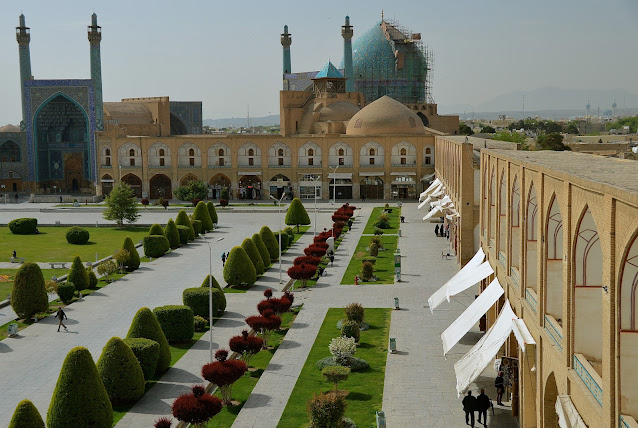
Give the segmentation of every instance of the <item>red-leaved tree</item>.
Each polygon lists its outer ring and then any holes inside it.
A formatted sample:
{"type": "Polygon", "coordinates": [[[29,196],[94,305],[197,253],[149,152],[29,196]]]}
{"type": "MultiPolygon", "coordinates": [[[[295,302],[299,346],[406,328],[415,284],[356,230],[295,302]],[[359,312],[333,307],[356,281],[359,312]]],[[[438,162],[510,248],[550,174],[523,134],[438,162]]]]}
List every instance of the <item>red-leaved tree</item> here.
{"type": "Polygon", "coordinates": [[[207,422],[214,416],[220,412],[222,408],[222,403],[218,398],[206,393],[204,387],[200,385],[196,385],[192,387],[192,392],[188,394],[184,394],[178,397],[172,404],[172,412],[174,417],[181,421],[189,423],[197,427],[204,427],[207,422]]]}
{"type": "Polygon", "coordinates": [[[269,289],[269,288],[265,290],[263,294],[267,299],[269,299],[271,298],[273,294],[272,289],[269,289]]]}
{"type": "Polygon", "coordinates": [[[203,378],[219,387],[221,391],[223,404],[229,405],[231,401],[232,387],[233,383],[240,379],[247,370],[247,366],[245,362],[240,360],[228,360],[228,351],[224,349],[219,349],[215,354],[216,361],[207,364],[202,367],[202,374],[203,378]]]}
{"type": "Polygon", "coordinates": [[[262,337],[263,341],[263,349],[267,349],[269,337],[273,330],[278,329],[281,324],[281,318],[274,314],[273,310],[265,310],[264,314],[251,316],[245,319],[246,323],[262,337]]]}
{"type": "MultiPolygon", "coordinates": [[[[302,287],[307,287],[307,281],[314,276],[317,270],[317,266],[310,264],[301,263],[301,264],[290,267],[287,272],[289,276],[293,279],[302,281],[302,287]]],[[[325,250],[322,250],[324,253],[325,255],[325,250]]]]}
{"type": "Polygon", "coordinates": [[[161,417],[160,419],[156,420],[154,424],[154,428],[171,428],[172,424],[172,419],[168,417],[161,417]]]}
{"type": "Polygon", "coordinates": [[[306,248],[304,249],[304,253],[308,256],[321,257],[326,254],[326,249],[319,247],[314,244],[313,244],[306,248]]]}
{"type": "Polygon", "coordinates": [[[240,335],[232,337],[229,342],[229,346],[232,351],[241,354],[240,360],[248,364],[251,358],[261,350],[263,346],[263,339],[257,336],[249,335],[248,330],[243,330],[240,335]]]}
{"type": "Polygon", "coordinates": [[[296,258],[295,258],[293,262],[294,265],[298,265],[303,263],[306,264],[311,264],[317,266],[321,263],[321,258],[312,256],[300,256],[296,258]]]}

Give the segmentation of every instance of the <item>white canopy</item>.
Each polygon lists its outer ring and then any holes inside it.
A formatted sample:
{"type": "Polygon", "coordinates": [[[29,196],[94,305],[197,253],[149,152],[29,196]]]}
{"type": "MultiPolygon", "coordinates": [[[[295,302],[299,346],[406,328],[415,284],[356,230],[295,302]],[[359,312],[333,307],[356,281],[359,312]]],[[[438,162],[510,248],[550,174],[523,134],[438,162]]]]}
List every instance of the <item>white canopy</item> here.
{"type": "Polygon", "coordinates": [[[458,318],[440,335],[443,343],[444,355],[448,353],[451,348],[455,346],[458,342],[480,319],[504,293],[504,291],[496,277],[490,284],[458,318]]]}
{"type": "Polygon", "coordinates": [[[419,200],[421,200],[427,197],[441,182],[438,178],[436,178],[425,191],[420,194],[419,200]]]}
{"type": "Polygon", "coordinates": [[[418,205],[417,209],[420,209],[424,206],[429,202],[428,198],[425,199],[425,200],[418,205]]]}
{"type": "Polygon", "coordinates": [[[425,221],[439,213],[438,217],[439,216],[443,216],[444,213],[442,213],[440,208],[437,206],[436,206],[429,212],[423,217],[423,221],[425,221]]]}
{"type": "Polygon", "coordinates": [[[458,278],[455,282],[450,283],[446,289],[446,298],[449,302],[451,297],[460,293],[486,278],[494,272],[489,262],[485,261],[480,265],[458,278]]]}
{"type": "Polygon", "coordinates": [[[562,428],[588,428],[580,416],[569,395],[559,395],[555,404],[556,411],[559,421],[559,426],[562,428]]]}
{"type": "Polygon", "coordinates": [[[523,320],[519,318],[519,319],[514,320],[514,324],[512,330],[522,351],[525,352],[526,345],[531,344],[536,344],[536,343],[533,337],[526,326],[523,320]]]}
{"type": "Polygon", "coordinates": [[[459,279],[457,278],[464,275],[468,272],[479,266],[485,258],[485,254],[481,247],[477,252],[470,261],[467,262],[465,266],[450,279],[440,288],[435,292],[431,296],[428,300],[428,302],[431,312],[446,299],[446,293],[448,285],[459,279]]]}
{"type": "Polygon", "coordinates": [[[511,333],[512,330],[513,320],[517,318],[512,309],[507,299],[495,323],[479,341],[454,365],[457,381],[456,389],[459,396],[483,371],[489,364],[496,355],[511,333]]]}

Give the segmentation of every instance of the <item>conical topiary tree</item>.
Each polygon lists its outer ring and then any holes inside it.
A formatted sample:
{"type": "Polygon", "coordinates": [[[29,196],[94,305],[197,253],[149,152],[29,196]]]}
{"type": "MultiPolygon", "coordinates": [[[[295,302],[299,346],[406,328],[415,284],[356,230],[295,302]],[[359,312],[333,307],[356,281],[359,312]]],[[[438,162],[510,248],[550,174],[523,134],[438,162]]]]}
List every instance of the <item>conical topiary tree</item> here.
{"type": "MultiPolygon", "coordinates": [[[[216,305],[216,309],[217,309],[223,312],[226,308],[226,301],[225,294],[223,290],[214,276],[212,278],[213,288],[214,288],[218,289],[221,293],[221,297],[220,299],[221,301],[219,305],[216,305]]],[[[201,288],[209,288],[209,285],[210,275],[207,275],[201,285],[201,288]]]]}
{"type": "Polygon", "coordinates": [[[158,321],[155,316],[149,308],[143,306],[136,314],[132,322],[129,330],[127,334],[127,338],[143,338],[152,340],[160,344],[160,356],[157,365],[156,374],[162,374],[170,367],[171,357],[170,347],[158,321]]]}
{"type": "Polygon", "coordinates": [[[311,223],[308,214],[299,198],[294,198],[288,208],[287,213],[285,219],[285,224],[292,226],[297,225],[297,233],[299,233],[299,225],[308,225],[311,223]]]}
{"type": "Polygon", "coordinates": [[[26,399],[20,402],[17,406],[10,421],[9,428],[45,428],[44,422],[39,412],[33,403],[26,399]]]}
{"type": "Polygon", "coordinates": [[[122,249],[126,250],[129,254],[128,259],[124,262],[124,266],[126,267],[129,272],[131,272],[139,268],[140,264],[140,259],[138,251],[130,237],[126,237],[123,244],[122,249]]]}
{"type": "Polygon", "coordinates": [[[256,280],[256,271],[254,266],[245,250],[242,247],[236,246],[231,251],[224,268],[224,279],[229,286],[242,285],[252,286],[256,280]]]}
{"type": "Polygon", "coordinates": [[[112,406],[95,364],[88,349],[81,347],[75,347],[67,355],[62,366],[47,414],[47,427],[52,428],[83,427],[110,428],[113,423],[113,413],[112,406]]]}
{"type": "Polygon", "coordinates": [[[267,248],[264,243],[260,235],[256,233],[251,237],[261,257],[264,264],[264,272],[271,264],[270,255],[267,248]]]}
{"type": "Polygon", "coordinates": [[[263,275],[265,267],[262,259],[257,248],[254,243],[250,238],[246,238],[242,243],[241,247],[245,250],[253,264],[255,268],[257,275],[263,275]]]}
{"type": "Polygon", "coordinates": [[[170,248],[173,249],[180,247],[180,239],[178,230],[176,225],[173,219],[169,219],[165,229],[164,233],[169,242],[170,248]]]}
{"type": "Polygon", "coordinates": [[[10,301],[12,307],[17,315],[25,319],[30,320],[36,313],[48,310],[48,299],[43,275],[41,270],[37,264],[28,262],[22,265],[15,274],[14,283],[12,289],[10,301]]]}
{"type": "Polygon", "coordinates": [[[218,224],[218,216],[213,202],[209,201],[206,205],[209,212],[210,217],[213,224],[218,224]]]}
{"type": "Polygon", "coordinates": [[[127,404],[134,403],[139,400],[145,391],[145,384],[144,375],[141,366],[132,350],[123,340],[118,337],[112,337],[106,344],[100,357],[97,363],[98,372],[101,378],[110,400],[113,405],[127,404]]]}
{"type": "Polygon", "coordinates": [[[267,226],[263,226],[259,233],[268,251],[271,260],[274,261],[278,259],[279,253],[279,244],[270,228],[267,226]]]}
{"type": "Polygon", "coordinates": [[[158,224],[154,224],[150,227],[148,235],[164,235],[164,231],[162,227],[158,224]]]}
{"type": "Polygon", "coordinates": [[[67,277],[67,282],[70,282],[74,284],[76,290],[79,292],[85,289],[89,286],[88,274],[79,256],[76,256],[73,260],[71,268],[67,277]]]}
{"type": "Polygon", "coordinates": [[[181,225],[186,226],[189,228],[190,232],[190,240],[194,240],[195,238],[195,232],[191,222],[185,210],[181,210],[178,214],[175,221],[176,225],[181,225]]]}
{"type": "Polygon", "coordinates": [[[211,231],[213,228],[213,222],[210,215],[209,211],[205,202],[199,201],[197,204],[193,214],[193,220],[200,220],[202,224],[202,231],[211,231]]]}

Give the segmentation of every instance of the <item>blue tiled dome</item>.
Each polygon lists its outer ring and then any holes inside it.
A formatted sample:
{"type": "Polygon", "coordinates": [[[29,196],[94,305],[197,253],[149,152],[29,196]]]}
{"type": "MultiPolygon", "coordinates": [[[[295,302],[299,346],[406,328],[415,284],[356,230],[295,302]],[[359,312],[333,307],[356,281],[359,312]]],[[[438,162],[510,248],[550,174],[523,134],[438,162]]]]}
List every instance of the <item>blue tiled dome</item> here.
{"type": "Polygon", "coordinates": [[[355,79],[361,76],[365,76],[368,79],[372,78],[377,79],[388,79],[394,77],[395,73],[395,60],[394,53],[389,42],[385,36],[380,21],[353,42],[353,70],[355,79]]]}

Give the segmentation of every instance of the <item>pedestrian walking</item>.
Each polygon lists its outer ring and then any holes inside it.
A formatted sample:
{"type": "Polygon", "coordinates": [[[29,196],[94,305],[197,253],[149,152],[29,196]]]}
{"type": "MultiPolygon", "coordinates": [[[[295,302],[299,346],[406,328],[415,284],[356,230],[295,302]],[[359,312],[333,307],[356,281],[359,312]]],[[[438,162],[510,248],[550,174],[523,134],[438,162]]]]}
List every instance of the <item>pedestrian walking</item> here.
{"type": "Polygon", "coordinates": [[[439,234],[439,226],[440,225],[436,224],[435,229],[435,234],[438,238],[439,234]]]}
{"type": "Polygon", "coordinates": [[[225,261],[226,263],[227,256],[225,252],[223,252],[221,258],[223,267],[225,267],[225,261]]]}
{"type": "Polygon", "coordinates": [[[68,318],[65,313],[62,309],[63,308],[59,307],[55,317],[59,319],[58,332],[60,331],[60,326],[64,327],[65,331],[67,331],[67,327],[63,324],[63,319],[68,318]]]}
{"type": "Polygon", "coordinates": [[[472,392],[469,390],[465,398],[462,400],[463,408],[465,415],[466,424],[471,426],[473,428],[475,427],[475,417],[474,413],[476,409],[477,400],[476,397],[472,396],[472,392]]]}
{"type": "Polygon", "coordinates": [[[332,266],[333,266],[334,258],[334,252],[331,252],[329,256],[330,261],[331,265],[332,266]]]}
{"type": "Polygon", "coordinates": [[[19,197],[17,193],[15,194],[15,198],[16,204],[18,201],[18,199],[19,197]]]}
{"type": "Polygon", "coordinates": [[[501,371],[499,371],[497,376],[495,379],[494,385],[496,389],[497,395],[497,404],[499,405],[503,405],[502,400],[503,395],[505,391],[503,374],[505,374],[501,371]]]}
{"type": "Polygon", "coordinates": [[[450,228],[446,229],[446,237],[448,241],[449,239],[449,229],[450,228]]]}
{"type": "Polygon", "coordinates": [[[487,395],[485,394],[485,390],[481,388],[479,396],[476,399],[478,415],[478,423],[480,424],[483,419],[483,425],[487,428],[487,412],[491,405],[491,401],[487,395]]]}
{"type": "Polygon", "coordinates": [[[15,259],[17,257],[17,253],[16,250],[13,250],[12,253],[12,259],[15,259]]]}

